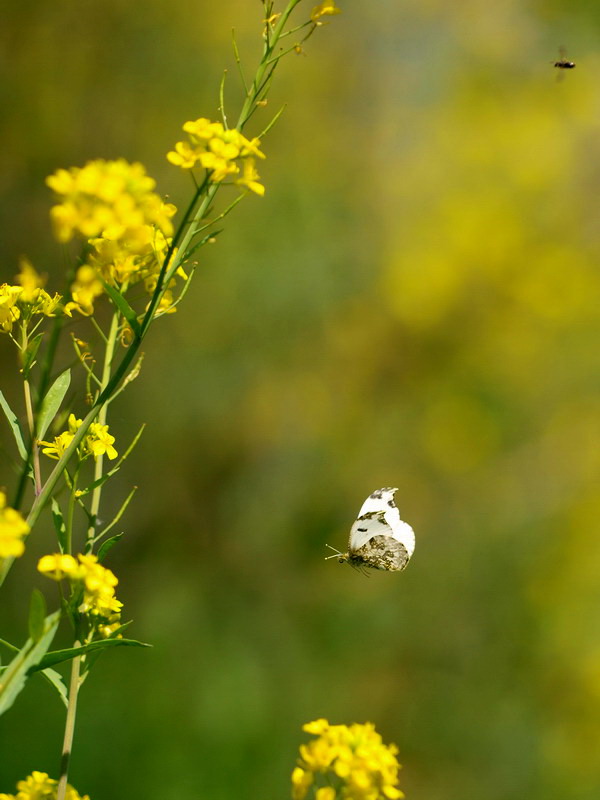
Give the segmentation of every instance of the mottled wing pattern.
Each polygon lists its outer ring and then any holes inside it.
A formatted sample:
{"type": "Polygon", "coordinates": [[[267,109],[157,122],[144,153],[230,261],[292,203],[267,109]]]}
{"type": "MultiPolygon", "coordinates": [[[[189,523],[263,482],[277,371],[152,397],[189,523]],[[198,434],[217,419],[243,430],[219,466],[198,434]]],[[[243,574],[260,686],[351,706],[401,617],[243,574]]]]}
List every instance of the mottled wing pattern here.
{"type": "Polygon", "coordinates": [[[348,560],[351,565],[358,567],[362,566],[387,571],[399,571],[404,569],[408,562],[410,557],[404,545],[388,535],[375,535],[370,539],[358,550],[350,552],[348,560]]]}
{"type": "Polygon", "coordinates": [[[374,491],[366,500],[363,504],[358,514],[358,518],[370,512],[386,512],[395,510],[398,519],[400,519],[398,510],[395,505],[394,496],[398,488],[383,488],[374,491]]]}

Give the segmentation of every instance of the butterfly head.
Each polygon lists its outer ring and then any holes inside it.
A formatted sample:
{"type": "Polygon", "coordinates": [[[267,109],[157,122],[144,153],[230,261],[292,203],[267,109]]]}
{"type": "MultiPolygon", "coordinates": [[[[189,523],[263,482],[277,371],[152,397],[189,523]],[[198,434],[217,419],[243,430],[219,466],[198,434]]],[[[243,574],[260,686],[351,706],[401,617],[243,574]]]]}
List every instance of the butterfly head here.
{"type": "Polygon", "coordinates": [[[327,544],[326,546],[333,550],[334,550],[334,554],[326,557],[325,556],[325,560],[334,559],[332,558],[337,558],[340,564],[347,563],[349,560],[349,553],[343,553],[338,550],[327,544]]]}

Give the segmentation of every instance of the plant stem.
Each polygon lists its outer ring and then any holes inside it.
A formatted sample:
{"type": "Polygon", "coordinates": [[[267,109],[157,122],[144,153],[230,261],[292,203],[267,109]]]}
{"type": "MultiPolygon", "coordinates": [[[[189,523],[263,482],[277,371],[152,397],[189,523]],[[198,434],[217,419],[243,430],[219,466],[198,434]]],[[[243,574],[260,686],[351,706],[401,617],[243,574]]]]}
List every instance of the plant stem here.
{"type": "Polygon", "coordinates": [[[253,107],[260,92],[263,87],[263,80],[270,63],[273,52],[283,32],[284,28],[291,13],[300,0],[290,0],[287,7],[281,14],[272,32],[272,36],[266,40],[262,58],[249,91],[247,95],[238,119],[236,128],[241,131],[243,127],[250,117],[254,109],[253,107]]]}
{"type": "MultiPolygon", "coordinates": [[[[167,252],[155,290],[141,324],[140,329],[109,381],[96,398],[92,407],[79,428],[69,446],[54,468],[33,504],[27,519],[29,526],[33,526],[61,476],[64,468],[87,432],[90,425],[102,410],[120,384],[137,353],[148,329],[153,320],[155,311],[172,277],[176,271],[196,231],[197,225],[204,217],[219,187],[219,183],[209,184],[207,177],[196,191],[167,252]],[[201,196],[205,191],[205,196],[190,223],[189,218],[201,196]],[[183,236],[186,225],[188,230],[183,236]],[[175,248],[179,248],[174,257],[175,248]]],[[[236,129],[241,130],[255,109],[256,101],[265,84],[265,74],[276,67],[276,63],[269,63],[290,15],[300,0],[289,0],[288,4],[277,21],[271,35],[265,43],[262,58],[238,119],[236,129]]],[[[7,559],[0,577],[0,585],[9,570],[13,559],[7,559]]]]}
{"type": "MultiPolygon", "coordinates": [[[[57,792],[56,800],[64,800],[66,791],[72,744],[73,742],[79,685],[80,669],[81,656],[76,656],[72,661],[69,695],[61,760],[60,775],[57,792]]],[[[75,640],[74,647],[80,647],[80,642],[75,640]]]]}
{"type": "MultiPolygon", "coordinates": [[[[108,384],[111,376],[111,371],[117,334],[119,325],[119,314],[115,312],[112,318],[108,336],[106,342],[105,355],[100,387],[100,393],[104,390],[108,384]]],[[[92,521],[87,532],[88,545],[95,535],[96,519],[99,510],[102,488],[101,484],[93,490],[90,508],[90,513],[92,521]]],[[[96,457],[94,473],[94,481],[98,480],[102,477],[103,467],[103,454],[96,457]]],[[[98,417],[98,423],[102,425],[106,424],[108,408],[108,401],[101,407],[98,417]]],[[[87,548],[85,552],[90,552],[87,548]]]]}

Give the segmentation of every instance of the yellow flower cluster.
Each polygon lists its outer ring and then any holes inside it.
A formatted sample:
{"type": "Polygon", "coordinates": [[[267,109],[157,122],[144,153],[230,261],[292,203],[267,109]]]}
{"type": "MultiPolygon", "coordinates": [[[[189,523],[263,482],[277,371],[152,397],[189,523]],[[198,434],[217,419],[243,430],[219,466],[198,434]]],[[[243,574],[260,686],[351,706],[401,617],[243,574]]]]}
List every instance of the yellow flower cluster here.
{"type": "MultiPolygon", "coordinates": [[[[17,795],[0,793],[0,800],[56,800],[58,783],[55,779],[50,779],[47,773],[33,771],[31,775],[17,783],[17,795]]],[[[65,796],[65,800],[90,800],[88,795],[80,796],[78,792],[71,786],[67,785],[65,796]]]]}
{"type": "Polygon", "coordinates": [[[17,278],[18,285],[0,284],[0,330],[7,333],[11,331],[14,323],[22,317],[28,319],[35,314],[43,314],[47,316],[54,316],[60,304],[62,297],[56,293],[53,297],[43,289],[44,281],[29,262],[24,259],[21,263],[21,270],[17,278]]]}
{"type": "Polygon", "coordinates": [[[311,21],[319,26],[323,24],[320,20],[321,17],[329,15],[335,15],[341,13],[341,9],[335,5],[335,0],[324,0],[320,4],[314,7],[311,13],[311,21]]]}
{"type": "MultiPolygon", "coordinates": [[[[104,290],[102,280],[122,290],[139,281],[145,281],[147,291],[153,291],[147,285],[154,286],[171,241],[173,230],[171,219],[177,211],[175,205],[164,202],[154,191],[155,181],[147,175],[142,165],[121,159],[114,161],[93,160],[81,168],[62,169],[47,178],[47,183],[62,200],[50,210],[57,239],[67,242],[78,232],[89,240],[91,252],[86,263],[78,269],[71,290],[73,301],[64,307],[69,316],[74,309],[86,315],[93,314],[93,302],[104,290]]],[[[178,274],[185,277],[182,269],[178,274]]]]}
{"type": "Polygon", "coordinates": [[[172,235],[172,223],[173,207],[167,204],[153,191],[156,185],[154,179],[147,175],[144,166],[138,163],[131,164],[122,158],[114,161],[94,160],[80,168],[60,169],[46,179],[47,185],[61,198],[61,202],[51,209],[51,216],[58,241],[67,242],[78,232],[88,239],[101,235],[112,240],[126,240],[132,243],[145,238],[147,225],[158,228],[167,236],[172,235]]]}
{"type": "MultiPolygon", "coordinates": [[[[151,294],[154,290],[164,261],[166,257],[172,240],[168,238],[159,230],[146,225],[132,248],[130,241],[119,241],[101,237],[90,239],[92,250],[88,258],[88,263],[79,268],[71,288],[74,303],[78,306],[78,310],[87,315],[93,313],[93,300],[104,291],[102,280],[120,289],[126,288],[143,280],[145,290],[151,294]]],[[[177,310],[171,307],[173,301],[171,289],[176,285],[174,278],[161,300],[161,310],[177,310]]],[[[180,266],[175,273],[185,280],[188,276],[180,266]]],[[[172,259],[178,250],[173,249],[172,259]]]]}
{"type": "Polygon", "coordinates": [[[304,800],[311,786],[315,786],[317,800],[397,800],[405,796],[398,788],[398,773],[400,766],[396,758],[397,748],[393,745],[385,745],[372,724],[331,725],[324,718],[304,725],[302,729],[318,738],[300,747],[300,759],[292,774],[292,800],[304,800]],[[327,786],[317,787],[320,778],[327,781],[327,786]]]}
{"type": "Polygon", "coordinates": [[[24,551],[24,539],[30,531],[30,528],[20,513],[7,505],[7,501],[6,494],[0,490],[0,564],[4,558],[12,558],[21,556],[24,551]]]}
{"type": "Polygon", "coordinates": [[[184,123],[183,128],[190,140],[176,143],[175,149],[167,154],[167,159],[173,164],[189,170],[198,164],[207,170],[210,182],[219,183],[230,177],[237,176],[233,183],[263,196],[265,191],[255,167],[255,158],[265,159],[265,155],[259,149],[260,142],[258,138],[248,139],[236,129],[227,129],[219,122],[211,122],[206,117],[184,123]],[[243,164],[240,171],[240,160],[243,164]]]}
{"type": "Polygon", "coordinates": [[[102,566],[94,554],[87,555],[79,554],[77,559],[70,555],[63,554],[44,555],[38,563],[38,571],[57,582],[66,578],[73,582],[80,582],[83,587],[83,599],[78,609],[80,613],[102,618],[110,624],[101,626],[103,635],[108,636],[119,626],[122,604],[115,596],[115,590],[118,580],[112,571],[102,566]]]}
{"type": "MultiPolygon", "coordinates": [[[[114,446],[115,437],[108,433],[108,425],[103,425],[99,423],[92,423],[79,451],[81,460],[90,455],[95,459],[99,456],[106,454],[110,460],[114,460],[118,454],[114,446]]],[[[77,419],[72,412],[68,419],[68,429],[54,438],[53,442],[41,440],[37,443],[43,446],[42,453],[58,461],[71,443],[77,430],[82,425],[82,419],[77,419]]]]}

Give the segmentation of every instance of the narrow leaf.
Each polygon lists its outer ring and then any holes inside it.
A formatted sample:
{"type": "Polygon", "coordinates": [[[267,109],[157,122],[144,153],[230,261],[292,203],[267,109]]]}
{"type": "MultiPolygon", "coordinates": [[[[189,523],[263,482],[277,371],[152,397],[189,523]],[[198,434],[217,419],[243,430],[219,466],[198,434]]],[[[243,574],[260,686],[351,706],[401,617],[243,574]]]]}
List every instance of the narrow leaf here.
{"type": "Polygon", "coordinates": [[[45,434],[54,418],[58,412],[70,384],[71,378],[71,373],[69,368],[57,377],[45,396],[42,402],[38,421],[37,436],[41,439],[45,434]]]}
{"type": "Polygon", "coordinates": [[[66,527],[59,504],[55,498],[53,497],[51,501],[52,511],[52,518],[56,533],[60,551],[62,553],[66,552],[67,540],[66,527]]]}
{"type": "Polygon", "coordinates": [[[98,561],[101,562],[103,561],[108,553],[114,546],[122,537],[125,533],[120,533],[106,540],[100,547],[97,554],[98,561]]]}
{"type": "Polygon", "coordinates": [[[33,366],[44,334],[40,333],[35,336],[28,344],[27,348],[22,358],[22,370],[24,378],[28,380],[30,371],[33,366]]]}
{"type": "Polygon", "coordinates": [[[41,675],[55,688],[61,700],[66,707],[68,707],[68,692],[61,675],[56,671],[50,668],[47,668],[41,671],[41,675]]]}
{"type": "Polygon", "coordinates": [[[36,642],[29,639],[3,672],[0,681],[0,715],[9,709],[24,686],[30,670],[36,666],[47,651],[53,639],[60,620],[60,610],[46,617],[44,624],[43,636],[36,642]]]}
{"type": "Polygon", "coordinates": [[[277,112],[272,119],[265,128],[260,134],[257,138],[262,139],[271,129],[276,123],[285,110],[287,106],[284,104],[277,112]]]}
{"type": "Polygon", "coordinates": [[[105,290],[115,305],[127,321],[136,335],[139,337],[141,333],[141,328],[136,314],[127,301],[119,291],[105,281],[102,281],[105,290]]]}
{"type": "MultiPolygon", "coordinates": [[[[225,229],[218,229],[207,234],[190,249],[186,252],[182,262],[185,265],[196,251],[207,243],[212,239],[216,238],[225,229]]],[[[217,218],[197,231],[196,234],[205,229],[216,222],[217,218]]],[[[246,195],[241,194],[238,199],[238,203],[246,195]]]]}
{"type": "Polygon", "coordinates": [[[113,519],[106,528],[102,531],[95,537],[96,541],[97,541],[104,537],[113,526],[117,523],[125,511],[130,502],[138,487],[136,485],[131,491],[125,500],[117,513],[113,519]]]}
{"type": "Polygon", "coordinates": [[[13,433],[17,446],[20,455],[23,460],[27,460],[28,456],[28,452],[25,446],[23,436],[17,417],[12,411],[2,392],[0,390],[0,403],[13,433]]]}
{"type": "Polygon", "coordinates": [[[43,635],[44,631],[44,625],[46,614],[46,603],[44,595],[38,589],[34,589],[31,596],[28,621],[29,636],[35,642],[39,641],[43,635]]]}
{"type": "Polygon", "coordinates": [[[104,640],[92,642],[79,648],[71,648],[49,652],[42,658],[40,662],[31,667],[29,674],[39,671],[84,654],[113,647],[125,646],[144,647],[150,647],[151,645],[136,640],[112,638],[109,638],[104,640]]]}

